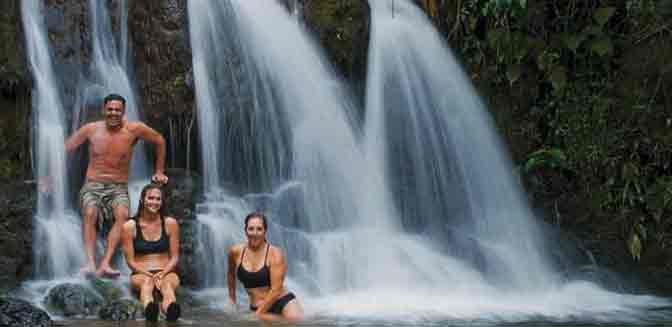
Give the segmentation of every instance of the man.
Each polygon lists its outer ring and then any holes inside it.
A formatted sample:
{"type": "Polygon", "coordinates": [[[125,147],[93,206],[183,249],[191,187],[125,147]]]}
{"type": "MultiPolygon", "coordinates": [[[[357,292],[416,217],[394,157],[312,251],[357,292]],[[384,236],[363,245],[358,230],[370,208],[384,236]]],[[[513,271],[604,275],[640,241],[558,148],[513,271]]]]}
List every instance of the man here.
{"type": "Polygon", "coordinates": [[[133,152],[133,147],[140,138],[154,144],[156,157],[155,172],[151,181],[165,185],[168,179],[164,172],[166,148],[164,139],[159,133],[142,123],[128,121],[124,118],[126,101],[121,95],[111,94],[104,98],[103,108],[104,120],[85,124],[67,140],[65,145],[67,153],[72,153],[84,142],[89,141],[89,162],[86,174],[86,180],[80,192],[80,201],[84,224],[83,231],[86,259],[86,263],[80,271],[85,274],[95,273],[99,276],[107,276],[114,277],[119,275],[119,271],[111,268],[110,263],[120,239],[121,230],[129,215],[129,199],[127,187],[129,172],[129,166],[133,152]],[[97,270],[95,262],[96,225],[111,227],[108,234],[106,251],[97,270]],[[108,215],[98,215],[107,209],[112,212],[113,218],[108,215]]]}

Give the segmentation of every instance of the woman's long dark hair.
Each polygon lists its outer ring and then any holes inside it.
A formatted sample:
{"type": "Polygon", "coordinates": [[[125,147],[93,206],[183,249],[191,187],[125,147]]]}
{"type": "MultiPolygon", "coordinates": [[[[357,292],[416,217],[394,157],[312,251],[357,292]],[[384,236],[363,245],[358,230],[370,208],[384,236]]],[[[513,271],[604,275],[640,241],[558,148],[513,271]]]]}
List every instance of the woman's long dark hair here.
{"type": "Polygon", "coordinates": [[[262,220],[262,224],[266,232],[268,232],[268,225],[266,216],[261,212],[256,211],[251,213],[246,216],[244,222],[244,226],[245,230],[247,229],[249,220],[253,218],[259,218],[262,220]]]}
{"type": "Polygon", "coordinates": [[[138,207],[136,214],[132,219],[138,221],[142,212],[145,207],[144,200],[146,193],[151,190],[156,189],[161,192],[161,206],[159,210],[160,217],[165,217],[164,207],[165,209],[165,201],[164,192],[160,185],[154,183],[150,183],[143,187],[140,196],[138,207]]]}

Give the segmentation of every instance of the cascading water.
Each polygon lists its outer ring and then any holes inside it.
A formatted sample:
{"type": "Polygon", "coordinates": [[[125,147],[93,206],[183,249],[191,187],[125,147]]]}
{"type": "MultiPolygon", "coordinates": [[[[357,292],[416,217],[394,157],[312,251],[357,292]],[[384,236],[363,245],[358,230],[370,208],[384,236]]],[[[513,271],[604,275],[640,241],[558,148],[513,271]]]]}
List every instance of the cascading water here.
{"type": "MultiPolygon", "coordinates": [[[[424,298],[412,290],[410,297],[420,296],[418,313],[433,309],[442,316],[481,318],[496,314],[505,319],[519,320],[538,315],[554,319],[565,319],[572,316],[598,320],[623,319],[622,313],[628,313],[625,319],[641,319],[649,313],[639,310],[648,306],[664,305],[666,301],[652,297],[615,294],[605,291],[590,282],[564,282],[547,261],[542,232],[535,224],[533,217],[512,174],[513,168],[501,145],[489,116],[466,76],[423,12],[408,0],[387,1],[369,0],[372,21],[369,55],[365,126],[365,148],[371,162],[384,172],[400,214],[404,230],[420,236],[427,244],[425,248],[435,244],[445,255],[467,262],[483,275],[485,283],[481,291],[468,294],[453,293],[448,287],[436,286],[446,293],[441,296],[424,298]]],[[[433,262],[432,266],[440,266],[441,262],[433,262]]]]}
{"type": "Polygon", "coordinates": [[[612,294],[586,282],[561,283],[545,261],[541,238],[511,174],[511,168],[477,96],[439,38],[415,6],[397,1],[397,20],[391,23],[381,16],[387,8],[382,0],[371,4],[374,18],[364,146],[358,146],[349,116],[350,100],[305,32],[278,1],[190,1],[189,10],[196,90],[208,200],[199,206],[201,266],[205,287],[218,289],[224,286],[226,265],[225,249],[242,239],[242,217],[248,210],[261,209],[271,214],[270,239],[286,251],[289,263],[289,286],[302,296],[310,314],[368,319],[525,319],[536,314],[559,319],[615,311],[636,313],[638,306],[665,303],[655,298],[612,294]],[[419,42],[427,54],[422,54],[414,43],[403,46],[404,42],[419,42]],[[575,295],[586,295],[583,304],[576,305],[575,295]],[[451,94],[445,98],[437,89],[451,94]]]}
{"type": "Polygon", "coordinates": [[[66,167],[66,156],[64,144],[66,129],[65,118],[57,80],[54,75],[46,31],[41,13],[40,0],[27,0],[21,2],[22,15],[30,66],[35,82],[35,87],[32,94],[33,104],[33,131],[35,135],[34,151],[36,155],[37,167],[36,176],[50,188],[50,193],[39,195],[37,212],[35,218],[35,275],[40,278],[63,278],[79,268],[84,259],[80,234],[71,232],[80,229],[80,219],[69,206],[66,167]]]}
{"type": "Polygon", "coordinates": [[[381,163],[395,195],[395,202],[402,212],[403,224],[408,229],[448,245],[454,254],[462,254],[472,262],[481,261],[482,269],[504,286],[519,290],[546,287],[554,283],[552,271],[543,256],[543,236],[535,224],[532,216],[512,175],[513,167],[503,151],[487,112],[461,68],[421,10],[408,1],[375,1],[370,1],[372,22],[370,44],[365,135],[367,151],[375,162],[381,163]]]}
{"type": "MultiPolygon", "coordinates": [[[[205,204],[198,219],[209,232],[201,232],[200,252],[211,253],[208,249],[224,249],[242,238],[242,217],[246,209],[263,209],[271,213],[272,225],[270,229],[271,240],[284,248],[293,262],[289,273],[296,286],[305,288],[316,294],[384,284],[378,274],[386,272],[389,263],[397,262],[398,246],[390,243],[391,251],[378,247],[368,247],[367,240],[376,239],[383,233],[389,234],[386,242],[393,242],[395,234],[394,211],[386,205],[386,194],[381,175],[368,165],[356,141],[348,114],[351,105],[348,96],[305,31],[280,3],[263,1],[201,1],[189,3],[190,27],[199,118],[206,190],[211,190],[210,203],[222,203],[212,191],[225,185],[233,192],[245,193],[240,204],[228,204],[238,209],[236,214],[211,212],[205,204]],[[229,235],[231,226],[237,228],[237,238],[222,238],[219,243],[209,243],[218,235],[229,235]],[[369,248],[370,257],[360,255],[362,248],[369,248]]],[[[213,272],[205,275],[222,275],[217,281],[205,281],[206,286],[223,286],[224,274],[213,272]]],[[[226,268],[208,264],[204,260],[203,271],[226,268]]],[[[409,270],[400,275],[412,275],[409,270]]]]}

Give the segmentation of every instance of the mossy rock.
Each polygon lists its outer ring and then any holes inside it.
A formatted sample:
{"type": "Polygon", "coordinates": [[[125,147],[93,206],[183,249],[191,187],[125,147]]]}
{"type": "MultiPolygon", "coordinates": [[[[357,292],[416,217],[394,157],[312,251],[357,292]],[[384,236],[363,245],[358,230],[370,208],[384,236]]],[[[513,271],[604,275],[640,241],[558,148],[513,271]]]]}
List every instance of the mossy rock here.
{"type": "Polygon", "coordinates": [[[98,317],[103,320],[117,321],[130,320],[134,320],[138,312],[142,309],[140,304],[136,301],[131,299],[122,299],[113,301],[107,304],[100,309],[98,313],[98,317]]]}
{"type": "Polygon", "coordinates": [[[102,296],[105,302],[112,302],[121,299],[123,293],[121,287],[112,281],[98,278],[95,278],[90,281],[91,286],[96,292],[102,296]]]}
{"type": "Polygon", "coordinates": [[[105,302],[103,297],[93,290],[82,285],[70,283],[65,283],[52,288],[49,292],[45,300],[45,304],[50,312],[67,317],[78,316],[91,316],[97,314],[105,302]]]}

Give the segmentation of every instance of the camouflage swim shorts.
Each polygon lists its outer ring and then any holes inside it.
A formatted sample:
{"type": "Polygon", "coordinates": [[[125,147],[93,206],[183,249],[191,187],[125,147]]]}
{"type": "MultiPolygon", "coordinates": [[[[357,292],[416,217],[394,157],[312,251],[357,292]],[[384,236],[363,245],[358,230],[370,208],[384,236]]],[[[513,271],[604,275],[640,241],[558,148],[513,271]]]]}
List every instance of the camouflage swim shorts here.
{"type": "Polygon", "coordinates": [[[101,182],[91,182],[86,182],[81,189],[79,194],[81,207],[83,211],[87,206],[96,206],[98,210],[97,228],[99,233],[107,235],[115,222],[114,213],[114,208],[121,205],[129,207],[129,200],[127,183],[101,182]]]}

